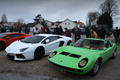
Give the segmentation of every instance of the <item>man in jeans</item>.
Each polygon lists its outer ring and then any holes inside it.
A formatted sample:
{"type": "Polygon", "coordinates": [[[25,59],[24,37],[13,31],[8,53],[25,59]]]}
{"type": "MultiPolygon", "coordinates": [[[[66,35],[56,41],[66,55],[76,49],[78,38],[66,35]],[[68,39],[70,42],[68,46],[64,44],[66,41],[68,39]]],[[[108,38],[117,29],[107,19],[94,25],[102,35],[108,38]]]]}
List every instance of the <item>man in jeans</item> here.
{"type": "Polygon", "coordinates": [[[117,26],[113,33],[115,38],[115,43],[118,44],[119,44],[119,36],[120,32],[119,31],[117,26]]]}

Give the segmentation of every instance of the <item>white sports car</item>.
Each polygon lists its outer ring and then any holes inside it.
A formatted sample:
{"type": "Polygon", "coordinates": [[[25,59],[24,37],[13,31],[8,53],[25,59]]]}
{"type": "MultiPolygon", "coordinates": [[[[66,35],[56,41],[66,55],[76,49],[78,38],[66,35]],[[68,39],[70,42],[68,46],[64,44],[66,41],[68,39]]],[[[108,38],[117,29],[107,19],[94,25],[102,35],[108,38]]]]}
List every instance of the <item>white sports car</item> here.
{"type": "Polygon", "coordinates": [[[68,45],[72,42],[72,38],[59,35],[47,34],[36,34],[38,35],[34,35],[23,39],[18,41],[16,41],[11,44],[5,49],[6,53],[6,57],[7,55],[8,57],[13,59],[14,60],[21,60],[19,61],[25,60],[29,60],[33,59],[38,60],[45,56],[46,55],[47,55],[55,49],[59,47],[68,45]]]}

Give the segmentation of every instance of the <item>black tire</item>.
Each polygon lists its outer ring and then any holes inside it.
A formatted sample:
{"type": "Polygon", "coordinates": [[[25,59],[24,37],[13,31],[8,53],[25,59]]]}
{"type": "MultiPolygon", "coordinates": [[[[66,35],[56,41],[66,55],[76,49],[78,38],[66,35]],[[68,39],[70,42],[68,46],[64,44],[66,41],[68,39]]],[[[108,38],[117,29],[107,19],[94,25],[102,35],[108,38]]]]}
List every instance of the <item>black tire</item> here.
{"type": "Polygon", "coordinates": [[[67,45],[71,45],[69,44],[72,43],[72,41],[69,41],[68,40],[67,45]]]}
{"type": "Polygon", "coordinates": [[[5,43],[4,42],[0,42],[0,51],[5,49],[5,43]]]}
{"type": "Polygon", "coordinates": [[[113,60],[117,55],[117,50],[116,48],[112,56],[113,60]]]}
{"type": "Polygon", "coordinates": [[[95,64],[93,68],[94,69],[92,69],[90,74],[93,76],[94,76],[98,73],[100,66],[100,60],[98,59],[95,64]]]}
{"type": "Polygon", "coordinates": [[[34,60],[39,60],[43,58],[44,56],[44,50],[41,46],[41,48],[37,48],[35,51],[34,56],[34,60]]]}

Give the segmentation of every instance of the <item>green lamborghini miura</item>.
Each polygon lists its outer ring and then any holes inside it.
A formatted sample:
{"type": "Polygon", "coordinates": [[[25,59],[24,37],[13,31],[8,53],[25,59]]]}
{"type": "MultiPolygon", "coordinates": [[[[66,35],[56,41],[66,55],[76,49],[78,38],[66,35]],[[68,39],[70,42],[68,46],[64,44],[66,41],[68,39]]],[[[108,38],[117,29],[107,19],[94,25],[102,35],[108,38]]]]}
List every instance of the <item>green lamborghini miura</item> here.
{"type": "Polygon", "coordinates": [[[97,74],[100,67],[100,65],[101,65],[110,58],[115,58],[117,54],[117,48],[116,44],[111,42],[112,41],[101,39],[85,38],[83,39],[78,40],[75,44],[68,46],[60,47],[56,49],[48,56],[48,60],[54,65],[59,68],[69,72],[81,74],[84,74],[91,73],[93,76],[97,74]]]}

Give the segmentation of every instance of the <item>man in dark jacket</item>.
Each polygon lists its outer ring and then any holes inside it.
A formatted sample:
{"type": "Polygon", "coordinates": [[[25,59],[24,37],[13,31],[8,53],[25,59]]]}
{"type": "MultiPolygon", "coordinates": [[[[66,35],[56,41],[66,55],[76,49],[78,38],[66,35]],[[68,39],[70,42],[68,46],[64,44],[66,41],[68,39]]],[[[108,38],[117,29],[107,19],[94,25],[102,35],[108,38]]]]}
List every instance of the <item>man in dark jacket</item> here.
{"type": "Polygon", "coordinates": [[[91,35],[89,27],[86,27],[85,31],[86,33],[86,38],[90,38],[90,34],[91,35]]]}
{"type": "Polygon", "coordinates": [[[102,27],[100,31],[100,35],[101,39],[105,39],[106,30],[102,27]]]}
{"type": "Polygon", "coordinates": [[[77,26],[73,28],[72,31],[74,34],[75,38],[75,42],[81,38],[80,34],[81,36],[81,28],[80,30],[77,26]]]}
{"type": "Polygon", "coordinates": [[[118,28],[117,26],[113,33],[115,38],[115,43],[118,44],[119,42],[119,37],[120,33],[118,29],[118,28]]]}

